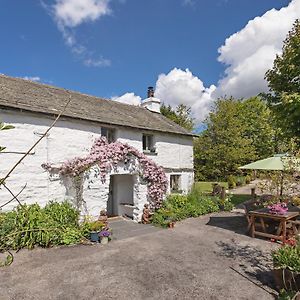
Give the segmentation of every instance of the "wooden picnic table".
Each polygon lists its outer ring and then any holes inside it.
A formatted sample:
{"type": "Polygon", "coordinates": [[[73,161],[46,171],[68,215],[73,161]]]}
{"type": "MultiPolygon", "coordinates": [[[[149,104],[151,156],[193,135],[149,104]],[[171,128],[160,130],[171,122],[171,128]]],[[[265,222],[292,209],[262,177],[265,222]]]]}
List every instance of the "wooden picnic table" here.
{"type": "Polygon", "coordinates": [[[299,216],[300,212],[298,208],[289,209],[286,213],[282,215],[269,213],[268,208],[264,208],[249,212],[250,222],[250,233],[251,237],[260,236],[282,241],[284,244],[287,239],[287,222],[295,220],[299,216]],[[276,233],[267,232],[268,222],[270,221],[277,223],[278,227],[276,233]],[[258,228],[257,219],[259,219],[259,224],[262,231],[259,231],[258,228]]]}

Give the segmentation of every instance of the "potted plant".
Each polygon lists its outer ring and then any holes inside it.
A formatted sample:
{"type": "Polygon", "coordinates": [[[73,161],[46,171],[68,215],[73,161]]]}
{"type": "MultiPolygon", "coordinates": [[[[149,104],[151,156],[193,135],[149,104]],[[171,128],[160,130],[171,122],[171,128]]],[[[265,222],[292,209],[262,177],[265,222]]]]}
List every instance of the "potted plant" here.
{"type": "Polygon", "coordinates": [[[101,230],[98,235],[100,238],[100,243],[104,245],[108,243],[110,239],[111,235],[111,231],[109,229],[105,228],[101,230]]]}
{"type": "Polygon", "coordinates": [[[99,234],[104,227],[105,227],[104,223],[99,221],[95,221],[90,223],[90,240],[93,242],[99,242],[99,234]]]}
{"type": "Polygon", "coordinates": [[[292,238],[287,241],[287,243],[278,249],[272,252],[272,256],[274,269],[273,272],[276,285],[277,289],[279,290],[283,289],[287,291],[298,291],[300,287],[300,241],[294,238],[292,238]]]}

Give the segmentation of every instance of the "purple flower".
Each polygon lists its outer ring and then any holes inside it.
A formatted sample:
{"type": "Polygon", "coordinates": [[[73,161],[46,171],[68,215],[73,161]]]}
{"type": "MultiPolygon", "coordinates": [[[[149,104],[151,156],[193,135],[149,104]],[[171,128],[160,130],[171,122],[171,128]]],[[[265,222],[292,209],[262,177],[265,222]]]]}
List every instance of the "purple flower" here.
{"type": "Polygon", "coordinates": [[[100,230],[99,236],[102,237],[109,237],[111,234],[111,232],[107,230],[102,230],[101,232],[100,230]]]}

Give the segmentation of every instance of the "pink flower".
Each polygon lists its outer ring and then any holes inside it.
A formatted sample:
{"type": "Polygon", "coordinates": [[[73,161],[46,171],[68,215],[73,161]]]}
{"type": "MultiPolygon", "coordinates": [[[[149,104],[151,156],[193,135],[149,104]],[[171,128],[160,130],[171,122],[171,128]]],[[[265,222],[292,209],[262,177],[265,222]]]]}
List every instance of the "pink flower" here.
{"type": "MultiPolygon", "coordinates": [[[[60,174],[64,175],[77,176],[87,170],[94,165],[98,165],[100,172],[100,180],[104,183],[106,179],[106,175],[112,169],[116,169],[119,162],[129,162],[134,157],[136,157],[142,170],[142,174],[141,175],[144,180],[148,182],[148,194],[150,202],[150,206],[153,208],[160,208],[163,198],[163,197],[167,190],[167,178],[162,167],[157,166],[156,163],[135,148],[127,144],[123,144],[119,142],[109,143],[107,142],[106,138],[100,137],[94,143],[88,156],[84,157],[76,157],[63,163],[59,169],[60,174]]],[[[51,164],[43,164],[42,167],[51,172],[51,164]]]]}

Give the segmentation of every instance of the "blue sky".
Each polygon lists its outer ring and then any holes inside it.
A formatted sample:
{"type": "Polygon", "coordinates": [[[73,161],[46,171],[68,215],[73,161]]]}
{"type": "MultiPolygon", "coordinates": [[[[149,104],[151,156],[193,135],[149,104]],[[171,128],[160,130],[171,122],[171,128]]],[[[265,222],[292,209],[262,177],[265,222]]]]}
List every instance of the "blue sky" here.
{"type": "Polygon", "coordinates": [[[216,96],[210,95],[232,94],[238,97],[247,97],[266,87],[264,82],[261,87],[258,82],[262,76],[252,79],[257,87],[250,91],[242,79],[238,89],[234,86],[223,78],[240,80],[247,71],[251,73],[247,78],[252,81],[250,56],[269,67],[276,53],[280,51],[283,39],[295,18],[300,16],[300,0],[254,0],[250,1],[232,0],[61,0],[46,1],[30,0],[23,1],[9,0],[1,0],[0,23],[1,46],[0,51],[0,72],[13,77],[30,77],[38,81],[94,95],[110,98],[128,93],[126,99],[116,99],[128,103],[138,101],[145,96],[147,86],[151,85],[156,86],[158,96],[164,101],[173,105],[184,103],[192,106],[196,117],[201,121],[207,112],[211,103],[216,96]],[[81,5],[80,11],[76,11],[77,4],[81,5]],[[244,72],[238,71],[239,66],[244,72]],[[253,35],[253,30],[258,32],[253,35]]]}

